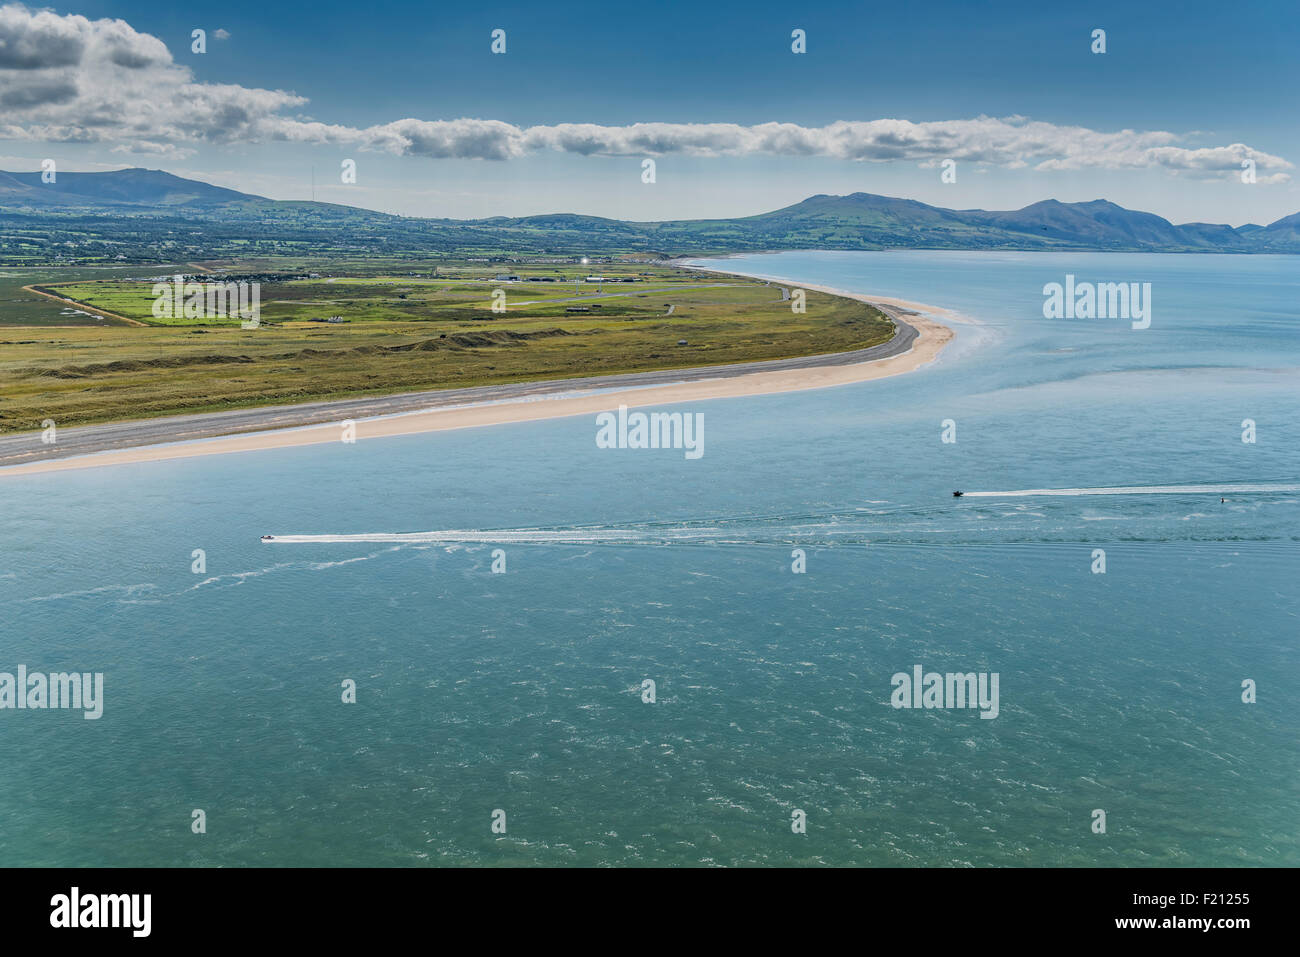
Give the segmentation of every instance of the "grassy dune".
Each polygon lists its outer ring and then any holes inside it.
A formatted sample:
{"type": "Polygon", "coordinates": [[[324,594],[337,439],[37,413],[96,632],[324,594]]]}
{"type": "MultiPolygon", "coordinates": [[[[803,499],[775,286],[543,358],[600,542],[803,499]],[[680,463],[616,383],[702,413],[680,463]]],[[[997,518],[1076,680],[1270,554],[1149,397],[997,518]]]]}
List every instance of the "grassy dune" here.
{"type": "MultiPolygon", "coordinates": [[[[471,268],[459,269],[455,278],[377,276],[296,281],[262,286],[262,327],[245,331],[233,323],[70,328],[8,327],[0,330],[0,430],[35,430],[46,417],[64,425],[320,399],[772,359],[862,348],[890,339],[891,321],[867,304],[809,292],[806,313],[796,315],[773,284],[642,266],[624,271],[653,273],[637,284],[605,284],[598,298],[595,284],[583,283],[576,303],[573,283],[475,283],[471,268]],[[492,313],[491,292],[505,289],[507,311],[492,313]],[[309,318],[338,315],[348,321],[337,324],[310,322],[309,318]],[[590,312],[565,312],[576,305],[590,312]]],[[[106,310],[152,322],[150,284],[113,281],[44,287],[106,310]]],[[[588,267],[565,267],[568,276],[593,272],[588,267]]]]}

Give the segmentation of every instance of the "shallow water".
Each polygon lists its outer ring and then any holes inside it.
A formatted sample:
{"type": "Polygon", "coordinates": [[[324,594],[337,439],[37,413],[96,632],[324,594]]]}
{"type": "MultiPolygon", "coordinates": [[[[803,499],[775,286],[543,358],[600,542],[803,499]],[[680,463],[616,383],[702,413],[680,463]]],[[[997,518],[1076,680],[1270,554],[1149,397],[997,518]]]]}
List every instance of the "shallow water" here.
{"type": "Polygon", "coordinates": [[[1297,491],[1298,265],[1287,257],[975,253],[790,253],[729,259],[726,268],[934,304],[958,311],[957,339],[936,363],[913,374],[827,390],[683,404],[706,419],[706,452],[596,449],[594,417],[10,478],[0,484],[0,669],[103,671],[105,712],[0,711],[5,782],[0,789],[0,864],[947,864],[1300,864],[1296,687],[1300,518],[1297,491]],[[1153,323],[1143,331],[1116,320],[1044,320],[1042,287],[1069,272],[1082,280],[1152,282],[1153,323]],[[999,673],[1000,713],[891,708],[891,675],[928,670],[999,673]],[[422,542],[261,543],[258,536],[442,532],[422,542]],[[950,492],[1118,488],[1133,494],[963,497],[950,492]],[[190,833],[192,809],[207,812],[207,834],[190,833]],[[357,681],[357,704],[340,702],[343,680],[357,681]],[[506,810],[507,834],[490,831],[492,810],[506,810]],[[792,810],[807,812],[807,834],[791,833],[792,810]],[[1258,704],[1241,703],[1244,679],[1257,682],[1258,704]],[[1106,810],[1107,834],[1091,832],[1093,809],[1106,810]],[[806,552],[806,574],[792,574],[793,549],[806,552]],[[642,680],[656,681],[656,703],[642,703],[642,680]],[[1245,418],[1256,421],[1257,442],[1241,442],[1245,418]],[[955,421],[957,442],[941,442],[943,420],[955,421]],[[206,571],[191,571],[193,549],[206,551],[206,571]],[[1150,495],[1151,486],[1203,487],[1150,495]],[[507,572],[491,573],[498,547],[507,572]]]}
{"type": "Polygon", "coordinates": [[[135,265],[98,267],[0,267],[0,326],[92,326],[117,325],[123,324],[88,312],[66,306],[53,300],[24,291],[23,287],[32,284],[69,282],[118,278],[144,278],[166,274],[177,267],[135,265]]]}

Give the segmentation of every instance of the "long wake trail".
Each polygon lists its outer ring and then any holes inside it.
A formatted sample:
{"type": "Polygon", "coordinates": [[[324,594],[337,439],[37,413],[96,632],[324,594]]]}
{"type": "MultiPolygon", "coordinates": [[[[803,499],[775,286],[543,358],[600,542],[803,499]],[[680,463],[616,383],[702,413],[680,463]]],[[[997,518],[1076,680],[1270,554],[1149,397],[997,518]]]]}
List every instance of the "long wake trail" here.
{"type": "MultiPolygon", "coordinates": [[[[480,529],[449,529],[409,532],[384,531],[346,534],[294,534],[265,536],[264,544],[362,544],[427,545],[504,544],[599,545],[777,545],[848,545],[905,544],[897,538],[919,536],[913,544],[940,544],[932,538],[937,534],[946,537],[946,544],[993,545],[993,541],[961,541],[971,529],[946,526],[945,519],[966,513],[973,515],[961,501],[946,498],[940,502],[911,504],[879,502],[779,514],[746,514],[734,516],[635,522],[614,526],[603,524],[480,529]]],[[[965,498],[1008,498],[1146,495],[1234,495],[1300,492],[1300,484],[1263,484],[1229,483],[1219,484],[970,491],[962,493],[965,498]]],[[[1043,544],[1061,542],[1060,538],[1033,538],[1043,544]]],[[[1176,535],[1171,541],[1191,541],[1176,535]]]]}
{"type": "Polygon", "coordinates": [[[962,497],[995,497],[1000,498],[1021,497],[1118,495],[1201,494],[1219,495],[1300,491],[1300,484],[1224,484],[1220,485],[1135,486],[1082,488],[1037,489],[998,491],[967,491],[962,493],[962,497]]]}

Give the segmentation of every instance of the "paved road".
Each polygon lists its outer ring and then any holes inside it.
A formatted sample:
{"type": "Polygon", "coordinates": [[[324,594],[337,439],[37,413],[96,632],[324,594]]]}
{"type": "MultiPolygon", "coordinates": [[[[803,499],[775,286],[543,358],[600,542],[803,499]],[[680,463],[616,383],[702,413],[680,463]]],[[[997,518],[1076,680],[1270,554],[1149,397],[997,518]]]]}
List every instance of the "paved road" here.
{"type": "Polygon", "coordinates": [[[625,388],[734,377],[755,372],[848,365],[897,355],[909,351],[918,331],[902,319],[902,309],[875,304],[896,322],[896,333],[890,341],[866,349],[831,354],[737,364],[451,389],[195,414],[59,429],[55,445],[42,445],[39,431],[0,436],[0,467],[111,450],[329,422],[432,409],[478,402],[547,396],[595,389],[625,388]]]}

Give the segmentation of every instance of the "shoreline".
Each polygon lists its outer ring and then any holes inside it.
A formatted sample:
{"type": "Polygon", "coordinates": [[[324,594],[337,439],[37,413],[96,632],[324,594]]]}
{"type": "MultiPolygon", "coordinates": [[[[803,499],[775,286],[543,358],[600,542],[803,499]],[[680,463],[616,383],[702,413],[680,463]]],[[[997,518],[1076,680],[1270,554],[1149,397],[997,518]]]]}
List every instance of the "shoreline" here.
{"type": "MultiPolygon", "coordinates": [[[[687,259],[671,261],[678,268],[688,269],[747,279],[754,279],[816,291],[843,298],[856,300],[879,307],[884,306],[917,316],[938,316],[950,322],[961,324],[970,324],[970,319],[964,319],[952,310],[945,308],[892,297],[878,296],[866,296],[833,286],[805,282],[788,277],[760,274],[735,273],[725,270],[689,264],[687,259]]],[[[881,309],[897,322],[899,317],[890,309],[881,309]]],[[[776,255],[775,251],[755,255],[776,255]]],[[[729,257],[719,257],[717,261],[722,262],[729,257]]],[[[750,254],[732,254],[737,256],[750,254]]]]}
{"type": "Polygon", "coordinates": [[[883,297],[871,297],[800,282],[797,286],[875,305],[896,324],[895,336],[888,342],[857,351],[729,365],[555,380],[240,410],[71,428],[59,435],[60,448],[51,455],[49,446],[40,446],[40,432],[0,438],[0,477],[339,442],[343,421],[354,421],[356,441],[600,413],[625,405],[629,408],[772,394],[847,385],[910,372],[933,362],[953,337],[953,330],[930,316],[951,316],[947,309],[883,297]]]}
{"type": "Polygon", "coordinates": [[[108,318],[119,320],[127,325],[147,328],[149,324],[141,321],[94,307],[84,303],[43,290],[33,284],[22,287],[22,291],[44,297],[62,305],[66,308],[71,308],[86,313],[108,318]]]}

